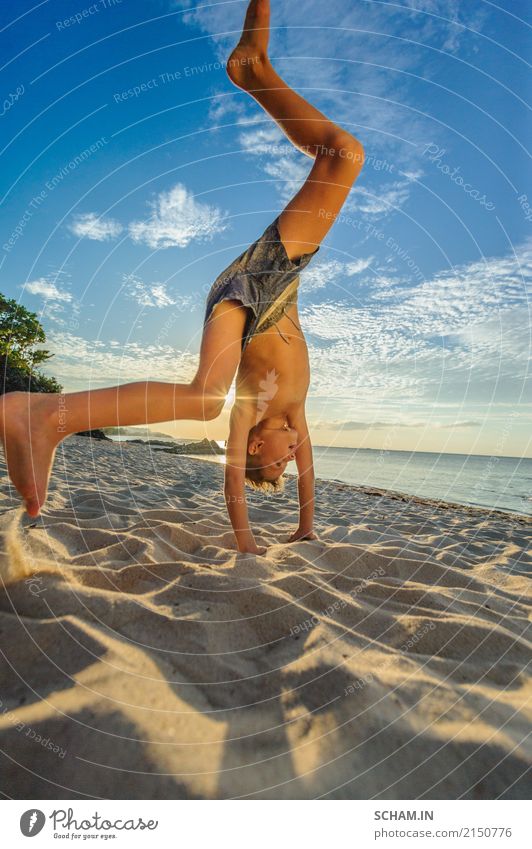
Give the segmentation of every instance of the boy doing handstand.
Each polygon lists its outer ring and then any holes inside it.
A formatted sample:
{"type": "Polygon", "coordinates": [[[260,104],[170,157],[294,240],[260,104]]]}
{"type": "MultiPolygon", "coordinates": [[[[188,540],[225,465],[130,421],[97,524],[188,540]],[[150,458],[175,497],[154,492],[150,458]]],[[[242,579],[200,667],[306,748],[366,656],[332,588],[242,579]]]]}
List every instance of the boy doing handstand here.
{"type": "Polygon", "coordinates": [[[239,551],[262,554],[250,529],[245,494],[245,482],[262,489],[278,489],[288,461],[295,459],[298,471],[299,525],[289,541],[313,538],[314,482],[312,451],[305,415],[305,402],[310,378],[308,353],[297,310],[297,290],[300,271],[307,265],[331,227],[363,165],[363,146],[353,135],[335,125],[288,86],[276,73],[268,58],[270,0],[250,0],[241,39],[228,61],[228,72],[233,83],[251,95],[275,121],[295,147],[315,160],[307,181],[264,233],[217,278],[208,296],[198,371],[191,384],[175,384],[147,381],[60,396],[46,394],[10,393],[3,397],[0,426],[10,477],[24,500],[29,516],[37,516],[44,502],[56,446],[69,434],[102,427],[140,425],[173,420],[213,420],[219,415],[236,374],[236,396],[231,413],[225,472],[225,498],[239,551]]]}

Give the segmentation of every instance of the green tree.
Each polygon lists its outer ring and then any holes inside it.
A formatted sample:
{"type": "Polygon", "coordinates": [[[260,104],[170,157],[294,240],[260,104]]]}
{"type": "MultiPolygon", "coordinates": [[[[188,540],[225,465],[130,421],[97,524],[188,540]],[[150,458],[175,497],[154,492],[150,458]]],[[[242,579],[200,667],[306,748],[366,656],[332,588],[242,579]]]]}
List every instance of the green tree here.
{"type": "Polygon", "coordinates": [[[0,294],[0,394],[11,391],[60,392],[62,388],[54,378],[45,377],[37,368],[53,356],[46,350],[35,347],[45,343],[46,339],[45,333],[35,313],[31,312],[14,300],[6,298],[0,294]]]}

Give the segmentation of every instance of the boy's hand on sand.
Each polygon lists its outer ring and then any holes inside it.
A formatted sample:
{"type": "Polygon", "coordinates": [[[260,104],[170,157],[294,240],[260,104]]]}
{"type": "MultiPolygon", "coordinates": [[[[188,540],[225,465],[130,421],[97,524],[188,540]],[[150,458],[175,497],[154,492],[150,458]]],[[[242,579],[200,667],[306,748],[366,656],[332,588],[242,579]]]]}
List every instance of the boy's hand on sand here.
{"type": "Polygon", "coordinates": [[[239,553],[248,553],[261,556],[265,555],[267,548],[258,546],[253,544],[253,546],[239,547],[239,553]]]}
{"type": "Polygon", "coordinates": [[[268,548],[257,546],[252,531],[250,531],[237,534],[237,545],[239,553],[248,553],[261,556],[265,554],[268,548]]]}
{"type": "Polygon", "coordinates": [[[289,543],[297,541],[308,540],[317,540],[318,538],[316,533],[312,529],[298,528],[289,538],[287,541],[289,543]]]}

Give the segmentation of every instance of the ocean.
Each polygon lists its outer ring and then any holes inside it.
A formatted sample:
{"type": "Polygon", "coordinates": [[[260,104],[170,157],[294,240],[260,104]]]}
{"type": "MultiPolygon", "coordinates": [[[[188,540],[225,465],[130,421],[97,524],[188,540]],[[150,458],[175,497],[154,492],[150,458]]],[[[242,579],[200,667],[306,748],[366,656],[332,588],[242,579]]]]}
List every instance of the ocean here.
{"type": "Polygon", "coordinates": [[[341,481],[349,484],[370,486],[438,500],[491,508],[523,514],[532,515],[532,460],[507,457],[395,451],[383,451],[366,449],[330,448],[315,446],[314,451],[316,476],[324,479],[341,481]]]}
{"type": "MultiPolygon", "coordinates": [[[[334,448],[314,446],[315,473],[318,478],[360,486],[375,487],[427,498],[512,512],[524,515],[532,515],[532,460],[507,457],[364,449],[334,448]]],[[[224,456],[200,457],[204,460],[220,463],[225,461],[224,456]]],[[[295,473],[295,464],[289,464],[287,472],[295,473]]],[[[187,440],[174,440],[168,436],[168,442],[187,440]]]]}
{"type": "MultiPolygon", "coordinates": [[[[527,515],[532,515],[532,459],[489,456],[342,448],[330,448],[322,446],[314,446],[314,460],[316,477],[327,480],[343,482],[348,484],[374,487],[444,501],[483,507],[527,515]]],[[[295,472],[295,464],[289,464],[287,472],[295,472]]],[[[208,458],[223,463],[224,457],[208,458]]]]}

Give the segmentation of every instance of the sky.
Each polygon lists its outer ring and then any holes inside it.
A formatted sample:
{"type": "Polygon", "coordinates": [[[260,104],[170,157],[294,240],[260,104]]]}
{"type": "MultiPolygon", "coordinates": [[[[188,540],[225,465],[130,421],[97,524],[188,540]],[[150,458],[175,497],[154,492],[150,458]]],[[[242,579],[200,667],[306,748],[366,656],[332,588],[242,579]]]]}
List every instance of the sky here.
{"type": "MultiPolygon", "coordinates": [[[[288,82],[331,118],[363,141],[367,163],[319,253],[300,278],[300,317],[309,345],[312,373],[307,412],[312,437],[318,445],[532,457],[532,388],[530,379],[532,244],[532,184],[528,149],[532,6],[527,0],[304,0],[272,0],[271,61],[288,82]]],[[[39,314],[53,357],[45,368],[69,391],[143,379],[190,380],[197,366],[206,291],[220,272],[264,231],[305,179],[311,160],[293,150],[259,105],[228,81],[223,64],[239,32],[246,5],[242,0],[206,3],[172,0],[18,1],[0,8],[0,44],[2,48],[0,291],[39,314]]],[[[167,423],[155,429],[185,437],[226,438],[229,401],[219,421],[167,423]]]]}

